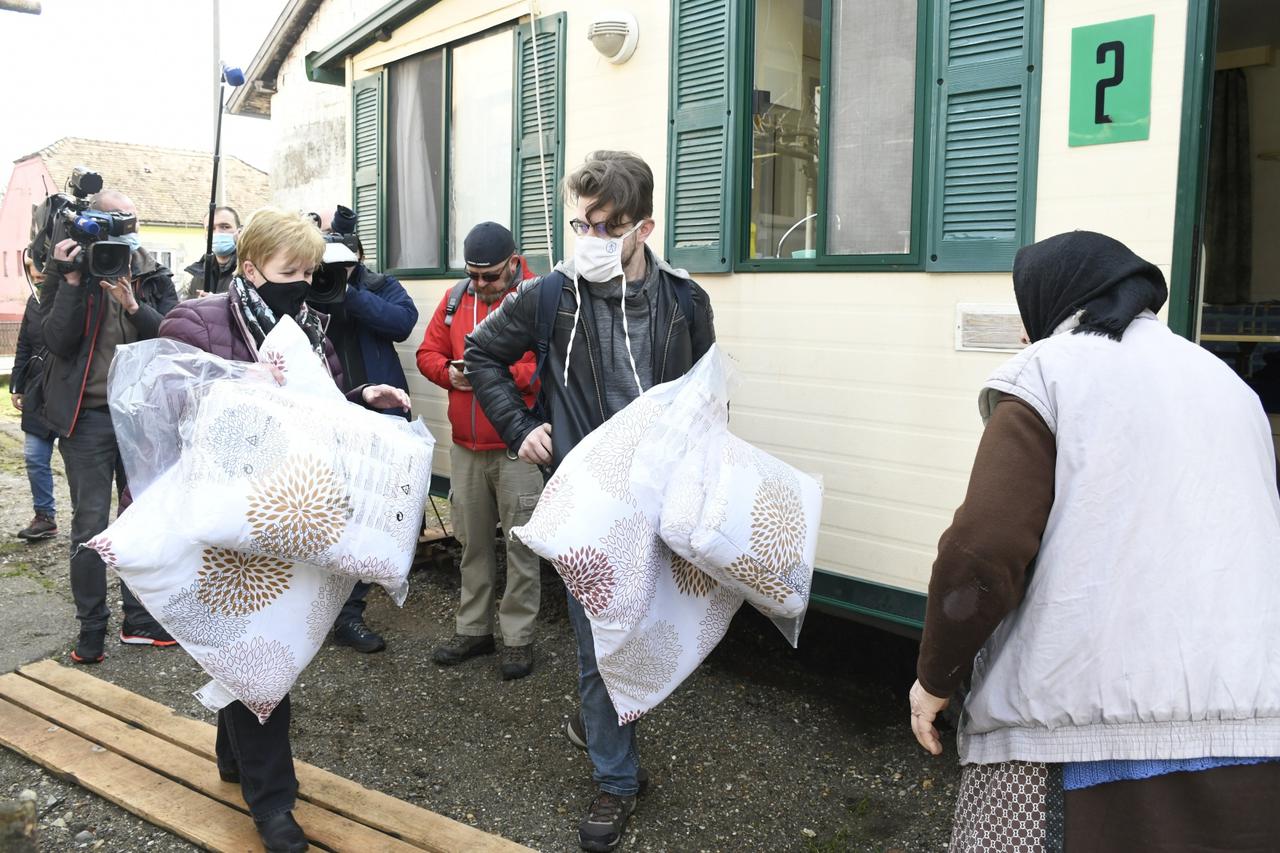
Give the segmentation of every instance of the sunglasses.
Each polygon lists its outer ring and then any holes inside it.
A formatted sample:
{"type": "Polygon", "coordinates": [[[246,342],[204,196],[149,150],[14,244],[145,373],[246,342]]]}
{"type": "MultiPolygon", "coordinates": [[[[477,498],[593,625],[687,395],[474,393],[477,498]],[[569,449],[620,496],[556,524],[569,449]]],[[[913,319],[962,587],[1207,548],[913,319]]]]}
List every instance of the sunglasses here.
{"type": "Polygon", "coordinates": [[[502,262],[503,266],[501,270],[489,272],[478,272],[467,270],[466,275],[472,282],[476,282],[482,279],[487,283],[496,283],[506,274],[507,266],[512,258],[509,257],[506,261],[502,262]]]}

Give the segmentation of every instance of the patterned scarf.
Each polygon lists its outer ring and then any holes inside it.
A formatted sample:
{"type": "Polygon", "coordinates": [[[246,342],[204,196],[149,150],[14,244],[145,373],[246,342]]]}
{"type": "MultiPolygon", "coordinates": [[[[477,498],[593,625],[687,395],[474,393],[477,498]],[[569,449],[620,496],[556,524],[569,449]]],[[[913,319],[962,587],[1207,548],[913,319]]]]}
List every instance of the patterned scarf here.
{"type": "MultiPolygon", "coordinates": [[[[232,303],[237,309],[247,328],[254,339],[255,348],[260,348],[266,336],[276,325],[277,319],[255,289],[242,278],[238,276],[233,279],[231,286],[233,297],[232,303]]],[[[304,304],[294,319],[306,335],[313,349],[322,360],[326,358],[324,347],[325,336],[324,323],[320,314],[312,311],[304,304]]]]}

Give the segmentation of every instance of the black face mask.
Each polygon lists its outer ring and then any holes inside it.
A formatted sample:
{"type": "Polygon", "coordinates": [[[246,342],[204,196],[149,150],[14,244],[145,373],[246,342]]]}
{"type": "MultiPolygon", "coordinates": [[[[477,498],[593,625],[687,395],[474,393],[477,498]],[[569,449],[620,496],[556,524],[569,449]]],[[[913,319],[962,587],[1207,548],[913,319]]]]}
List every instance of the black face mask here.
{"type": "Polygon", "coordinates": [[[305,280],[281,283],[266,281],[257,287],[258,294],[276,317],[289,316],[295,318],[303,305],[309,290],[309,285],[305,280]]]}

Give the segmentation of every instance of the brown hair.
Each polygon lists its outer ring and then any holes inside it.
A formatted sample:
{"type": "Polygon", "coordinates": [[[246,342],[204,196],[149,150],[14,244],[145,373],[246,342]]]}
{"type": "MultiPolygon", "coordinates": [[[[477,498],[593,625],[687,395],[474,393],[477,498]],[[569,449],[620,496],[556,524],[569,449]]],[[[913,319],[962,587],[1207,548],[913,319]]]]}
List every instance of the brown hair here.
{"type": "Polygon", "coordinates": [[[574,204],[580,198],[592,198],[594,203],[586,210],[588,216],[602,207],[611,204],[613,209],[605,225],[612,231],[624,224],[650,218],[652,214],[654,179],[650,167],[638,156],[629,152],[600,150],[587,155],[584,164],[564,180],[564,196],[574,204]]]}
{"type": "Polygon", "coordinates": [[[320,263],[323,257],[325,244],[322,236],[309,219],[301,215],[276,208],[267,207],[253,213],[237,239],[238,271],[243,276],[245,261],[250,262],[259,270],[275,256],[283,254],[289,259],[314,267],[320,263]]]}

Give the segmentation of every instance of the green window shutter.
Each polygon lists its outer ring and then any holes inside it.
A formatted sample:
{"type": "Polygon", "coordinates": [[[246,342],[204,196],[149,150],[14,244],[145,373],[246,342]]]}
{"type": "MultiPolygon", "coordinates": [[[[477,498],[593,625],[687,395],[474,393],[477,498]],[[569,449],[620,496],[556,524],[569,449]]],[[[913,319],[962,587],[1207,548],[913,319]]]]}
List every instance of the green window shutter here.
{"type": "Polygon", "coordinates": [[[1038,123],[1038,69],[1040,0],[943,0],[939,5],[935,55],[936,95],[933,114],[932,192],[927,269],[943,271],[1008,271],[1018,248],[1030,240],[1034,202],[1035,136],[1038,123]]]}
{"type": "Polygon", "coordinates": [[[353,209],[358,218],[357,233],[364,249],[367,265],[374,270],[381,269],[380,212],[380,193],[384,158],[383,133],[384,94],[383,78],[381,74],[355,80],[353,88],[353,141],[352,145],[353,167],[353,209]]]}
{"type": "Polygon", "coordinates": [[[667,256],[672,264],[697,272],[715,272],[731,270],[733,257],[732,225],[734,160],[732,142],[732,108],[735,90],[732,57],[736,48],[734,5],[730,0],[673,0],[672,21],[670,116],[667,194],[667,256]]]}
{"type": "Polygon", "coordinates": [[[559,182],[563,174],[564,78],[565,56],[565,13],[559,13],[536,20],[536,37],[527,26],[518,27],[515,42],[514,124],[516,145],[513,154],[513,232],[517,245],[534,271],[540,274],[546,273],[561,256],[562,207],[559,203],[559,182]]]}

